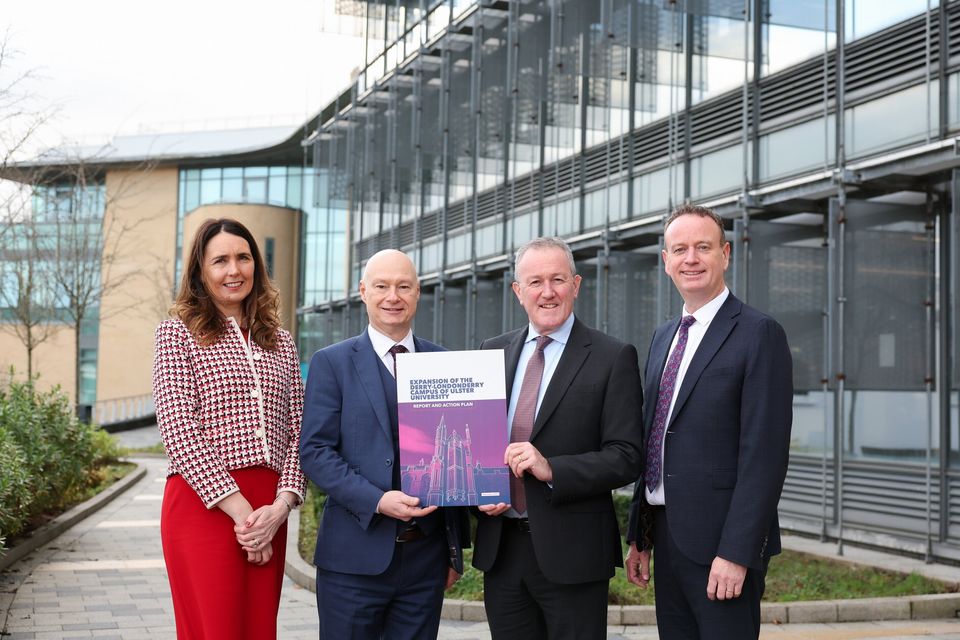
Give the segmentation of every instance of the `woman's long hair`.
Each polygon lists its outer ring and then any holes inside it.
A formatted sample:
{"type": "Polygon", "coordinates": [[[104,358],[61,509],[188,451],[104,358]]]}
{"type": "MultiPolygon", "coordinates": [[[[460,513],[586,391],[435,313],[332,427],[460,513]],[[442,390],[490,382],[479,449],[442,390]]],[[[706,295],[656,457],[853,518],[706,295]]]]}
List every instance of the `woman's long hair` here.
{"type": "Polygon", "coordinates": [[[242,303],[242,318],[240,324],[249,328],[251,339],[264,349],[273,350],[277,344],[277,330],[280,326],[279,315],[279,293],[270,281],[256,241],[248,229],[236,220],[223,218],[205,220],[196,232],[184,269],[178,294],[170,313],[180,318],[201,345],[213,345],[226,329],[225,319],[215,305],[203,281],[202,272],[203,260],[206,247],[212,238],[222,232],[237,236],[247,241],[254,261],[254,278],[251,292],[242,303]]]}

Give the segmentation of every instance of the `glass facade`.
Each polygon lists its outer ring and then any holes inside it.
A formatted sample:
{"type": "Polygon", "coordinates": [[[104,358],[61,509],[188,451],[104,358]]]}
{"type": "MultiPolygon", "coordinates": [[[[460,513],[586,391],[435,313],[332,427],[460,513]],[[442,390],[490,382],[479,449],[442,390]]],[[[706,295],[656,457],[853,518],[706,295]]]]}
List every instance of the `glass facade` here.
{"type": "Polygon", "coordinates": [[[75,325],[81,315],[78,328],[77,404],[92,406],[96,401],[101,263],[103,245],[102,224],[106,206],[106,191],[103,182],[86,180],[84,176],[77,176],[78,180],[33,186],[26,219],[5,226],[0,242],[0,322],[19,323],[18,334],[24,335],[25,326],[50,322],[75,325]]]}
{"type": "Polygon", "coordinates": [[[584,283],[576,308],[581,319],[646,351],[654,327],[680,311],[681,303],[658,257],[663,216],[685,200],[711,205],[728,220],[733,259],[727,280],[735,294],[777,318],[787,331],[794,359],[795,402],[791,464],[780,510],[786,526],[836,539],[892,546],[931,556],[960,557],[960,414],[960,365],[957,316],[960,280],[960,172],[954,137],[960,132],[960,33],[948,27],[960,19],[960,2],[916,0],[531,0],[524,2],[393,0],[361,3],[367,27],[367,63],[352,86],[324,111],[305,141],[314,150],[310,171],[328,181],[319,205],[348,212],[348,284],[300,321],[312,327],[305,353],[359,331],[365,322],[355,287],[364,262],[378,250],[397,247],[410,253],[420,269],[423,290],[416,331],[453,349],[474,347],[485,337],[523,325],[524,317],[511,292],[511,253],[537,235],[561,235],[571,242],[584,283]]]}

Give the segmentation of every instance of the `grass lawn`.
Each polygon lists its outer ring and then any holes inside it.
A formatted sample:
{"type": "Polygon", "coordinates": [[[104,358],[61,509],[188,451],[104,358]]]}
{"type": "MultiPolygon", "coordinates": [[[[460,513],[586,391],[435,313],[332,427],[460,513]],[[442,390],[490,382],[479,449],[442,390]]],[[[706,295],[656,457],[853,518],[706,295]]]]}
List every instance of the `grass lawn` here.
{"type": "MultiPolygon", "coordinates": [[[[900,596],[950,592],[955,590],[951,585],[916,574],[907,575],[791,551],[785,551],[771,560],[767,575],[764,601],[773,602],[900,596]]],[[[299,545],[301,556],[311,565],[316,535],[317,519],[322,510],[324,496],[318,495],[311,486],[301,514],[301,527],[299,545]]],[[[638,605],[654,605],[653,589],[642,590],[629,583],[622,569],[618,569],[610,583],[609,602],[613,604],[638,605]]],[[[450,598],[469,600],[483,600],[483,574],[471,567],[472,551],[468,549],[465,553],[466,572],[461,580],[446,595],[450,598]]]]}
{"type": "Polygon", "coordinates": [[[162,443],[159,443],[145,447],[129,448],[123,448],[121,451],[123,456],[131,456],[139,453],[158,454],[166,455],[165,449],[162,443]]]}

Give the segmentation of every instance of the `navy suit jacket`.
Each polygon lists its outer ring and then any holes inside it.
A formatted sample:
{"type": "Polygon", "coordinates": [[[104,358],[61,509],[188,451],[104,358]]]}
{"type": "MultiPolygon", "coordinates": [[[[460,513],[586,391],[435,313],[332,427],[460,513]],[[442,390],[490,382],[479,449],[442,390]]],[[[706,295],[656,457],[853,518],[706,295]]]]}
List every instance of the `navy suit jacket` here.
{"type": "MultiPolygon", "coordinates": [[[[575,584],[609,579],[622,563],[621,537],[610,491],[633,482],[641,472],[642,428],[640,420],[642,396],[636,347],[619,341],[576,320],[537,413],[530,441],[550,462],[553,472],[552,487],[525,473],[524,478],[530,533],[538,566],[549,581],[560,584],[575,584]]],[[[473,565],[486,572],[493,567],[498,552],[504,516],[494,517],[479,514],[473,565]]],[[[483,341],[481,349],[505,349],[506,387],[509,394],[516,375],[520,353],[529,331],[527,327],[483,341]]]]}
{"type": "MultiPolygon", "coordinates": [[[[393,556],[397,531],[397,520],[376,514],[376,508],[383,493],[392,489],[393,468],[396,463],[392,430],[380,370],[384,365],[374,350],[368,334],[365,330],[361,335],[320,350],[312,358],[307,381],[300,447],[301,465],[304,472],[328,496],[320,523],[314,559],[317,567],[331,571],[364,575],[378,575],[387,569],[393,556]]],[[[469,545],[469,519],[466,509],[442,509],[453,567],[462,572],[462,548],[469,545]]],[[[441,351],[442,347],[415,337],[415,351],[441,351]]]]}
{"type": "MultiPolygon", "coordinates": [[[[709,326],[679,387],[665,438],[663,471],[667,522],[675,544],[684,555],[701,565],[710,565],[715,556],[755,569],[762,568],[767,558],[781,552],[777,508],[787,469],[792,418],[792,360],[784,331],[776,321],[730,294],[709,326]]],[[[651,343],[645,371],[644,443],[650,435],[658,396],[658,388],[673,339],[679,327],[679,316],[658,328],[651,343]]],[[[640,520],[647,512],[642,479],[636,483],[627,540],[641,542],[647,538],[640,520]]]]}

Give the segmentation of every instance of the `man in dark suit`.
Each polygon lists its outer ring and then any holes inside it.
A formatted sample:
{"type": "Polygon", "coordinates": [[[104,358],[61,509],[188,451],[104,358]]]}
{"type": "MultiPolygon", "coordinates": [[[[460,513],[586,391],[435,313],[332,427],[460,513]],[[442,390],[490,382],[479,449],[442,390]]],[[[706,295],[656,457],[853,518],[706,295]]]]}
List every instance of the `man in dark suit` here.
{"type": "Polygon", "coordinates": [[[636,348],[583,325],[572,313],[580,284],[570,248],[559,238],[537,238],[516,251],[514,291],[528,316],[529,326],[482,342],[481,349],[505,349],[510,441],[503,459],[512,472],[511,503],[480,507],[473,565],[484,572],[485,605],[493,639],[589,639],[606,637],[607,584],[622,561],[621,540],[610,491],[636,480],[642,466],[642,395],[636,348]]]}
{"type": "Polygon", "coordinates": [[[415,337],[411,329],[420,293],[415,267],[404,253],[390,249],[373,255],[367,263],[358,289],[367,309],[370,326],[360,335],[318,351],[312,358],[307,382],[300,450],[303,471],[328,496],[319,526],[315,557],[321,639],[423,639],[437,636],[444,588],[452,585],[462,571],[462,546],[469,545],[469,520],[465,509],[420,508],[418,499],[400,491],[395,353],[440,350],[439,346],[415,337]]]}
{"type": "Polygon", "coordinates": [[[673,212],[665,222],[663,261],[684,301],[683,315],[659,327],[652,340],[645,371],[646,404],[644,414],[646,472],[635,488],[627,540],[631,543],[625,564],[629,580],[644,587],[649,580],[650,548],[655,555],[655,590],[658,630],[663,640],[757,639],[760,629],[760,604],[769,557],[780,552],[777,508],[787,468],[792,417],[792,363],[784,331],[776,321],[736,299],[725,286],[724,273],[729,263],[730,245],[725,240],[721,217],[705,207],[685,205],[673,212]]]}

